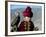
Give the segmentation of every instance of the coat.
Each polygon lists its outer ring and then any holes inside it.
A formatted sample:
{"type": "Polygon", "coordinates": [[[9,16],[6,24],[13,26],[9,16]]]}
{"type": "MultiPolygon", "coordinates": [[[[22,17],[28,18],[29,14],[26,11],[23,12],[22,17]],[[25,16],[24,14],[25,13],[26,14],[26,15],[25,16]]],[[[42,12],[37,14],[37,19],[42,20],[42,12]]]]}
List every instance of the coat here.
{"type": "Polygon", "coordinates": [[[20,30],[18,31],[33,31],[34,29],[34,25],[32,21],[26,22],[27,21],[22,21],[18,29],[20,30]]]}

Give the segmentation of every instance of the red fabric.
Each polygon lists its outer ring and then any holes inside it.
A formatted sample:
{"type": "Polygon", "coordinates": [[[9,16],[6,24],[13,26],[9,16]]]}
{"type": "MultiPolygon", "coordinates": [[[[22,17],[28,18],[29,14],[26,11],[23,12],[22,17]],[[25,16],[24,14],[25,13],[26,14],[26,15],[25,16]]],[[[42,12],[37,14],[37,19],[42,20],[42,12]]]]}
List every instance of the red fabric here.
{"type": "MultiPolygon", "coordinates": [[[[24,25],[28,25],[29,24],[25,21],[22,21],[19,27],[19,31],[26,31],[28,30],[26,30],[24,25]]],[[[34,25],[32,21],[30,21],[30,30],[29,31],[33,31],[34,25]]]]}
{"type": "Polygon", "coordinates": [[[30,17],[32,13],[30,6],[29,8],[28,6],[24,12],[23,11],[23,16],[25,16],[30,17]]]}
{"type": "Polygon", "coordinates": [[[19,27],[19,31],[25,31],[24,26],[24,22],[21,22],[20,26],[19,27]]]}

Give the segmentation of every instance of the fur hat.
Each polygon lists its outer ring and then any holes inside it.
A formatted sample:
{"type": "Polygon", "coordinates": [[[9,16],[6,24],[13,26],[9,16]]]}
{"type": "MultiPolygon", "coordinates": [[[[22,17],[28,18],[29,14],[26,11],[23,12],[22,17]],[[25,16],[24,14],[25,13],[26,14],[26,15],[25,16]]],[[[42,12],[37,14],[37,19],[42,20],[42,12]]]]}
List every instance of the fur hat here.
{"type": "Polygon", "coordinates": [[[26,16],[31,18],[33,15],[31,7],[28,6],[25,10],[24,9],[23,16],[25,16],[26,18],[26,16]]]}

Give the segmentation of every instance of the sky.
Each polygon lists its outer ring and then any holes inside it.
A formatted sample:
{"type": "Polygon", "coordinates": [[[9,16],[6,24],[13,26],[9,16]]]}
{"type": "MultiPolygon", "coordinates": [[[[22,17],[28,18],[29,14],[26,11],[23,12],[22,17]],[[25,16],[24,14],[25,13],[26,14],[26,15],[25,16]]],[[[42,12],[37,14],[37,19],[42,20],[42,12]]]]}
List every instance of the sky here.
{"type": "Polygon", "coordinates": [[[11,5],[10,9],[11,7],[11,9],[22,8],[27,8],[25,7],[30,6],[32,8],[40,8],[41,6],[29,5],[11,5]]]}

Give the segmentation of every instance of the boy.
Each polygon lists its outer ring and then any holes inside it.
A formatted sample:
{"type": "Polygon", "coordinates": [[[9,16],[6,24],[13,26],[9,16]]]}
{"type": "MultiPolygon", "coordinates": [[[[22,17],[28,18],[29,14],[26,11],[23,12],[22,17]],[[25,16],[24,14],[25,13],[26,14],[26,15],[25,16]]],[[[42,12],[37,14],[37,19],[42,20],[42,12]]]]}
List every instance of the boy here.
{"type": "Polygon", "coordinates": [[[33,18],[33,14],[31,8],[28,6],[23,13],[24,19],[23,20],[20,24],[19,29],[18,27],[19,31],[33,31],[34,29],[34,25],[32,21],[31,20],[32,16],[33,18]]]}

